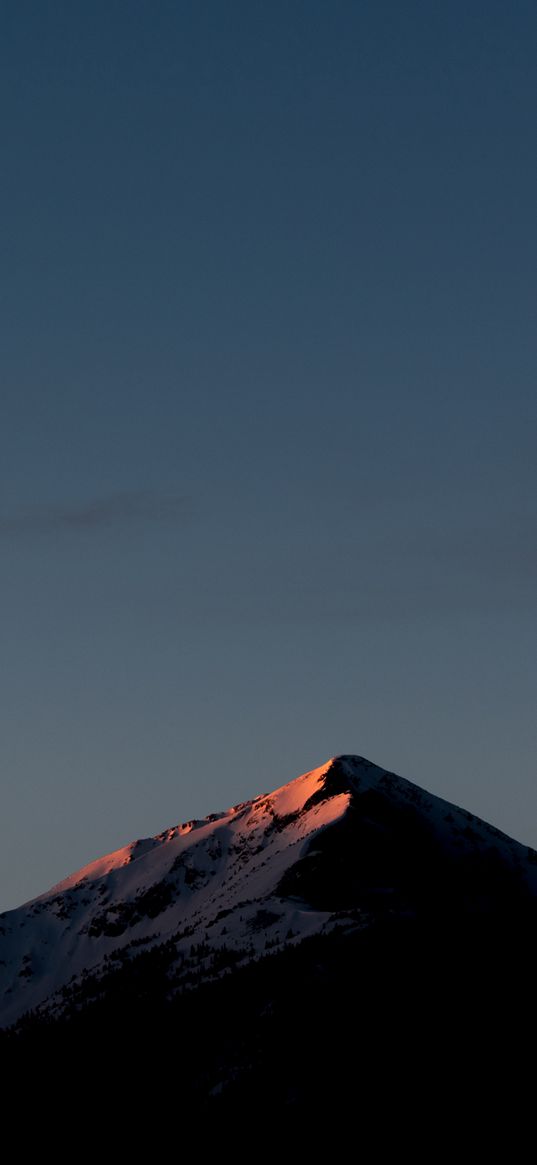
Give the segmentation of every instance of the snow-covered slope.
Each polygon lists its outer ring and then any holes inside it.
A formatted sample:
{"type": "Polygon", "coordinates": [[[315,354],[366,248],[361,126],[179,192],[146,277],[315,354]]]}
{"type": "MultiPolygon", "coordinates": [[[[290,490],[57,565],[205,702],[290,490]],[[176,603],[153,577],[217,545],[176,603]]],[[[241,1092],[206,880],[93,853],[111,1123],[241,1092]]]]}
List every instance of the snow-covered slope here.
{"type": "Polygon", "coordinates": [[[29,1009],[43,1009],[58,1015],[79,986],[151,948],[172,943],[170,994],[201,979],[221,975],[259,955],[337,927],[365,927],[380,909],[408,909],[425,895],[429,884],[440,898],[456,890],[459,900],[481,909],[491,886],[516,883],[517,893],[537,893],[537,867],[534,853],[468,813],[357,756],[336,757],[267,795],[261,795],[221,813],[170,828],[153,838],[136,841],[81,869],[33,901],[0,917],[0,1024],[10,1025],[29,1009]]]}

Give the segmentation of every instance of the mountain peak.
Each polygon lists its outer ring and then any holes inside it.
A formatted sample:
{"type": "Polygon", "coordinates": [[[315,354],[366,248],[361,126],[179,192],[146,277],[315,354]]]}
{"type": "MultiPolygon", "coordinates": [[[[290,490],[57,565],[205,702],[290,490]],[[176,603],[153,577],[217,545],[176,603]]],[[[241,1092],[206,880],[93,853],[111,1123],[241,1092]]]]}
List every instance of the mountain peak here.
{"type": "Polygon", "coordinates": [[[135,841],[84,867],[36,899],[0,919],[0,1024],[16,1021],[29,1007],[58,1015],[91,982],[97,995],[113,969],[125,967],[143,951],[161,947],[170,961],[169,990],[172,995],[193,981],[198,982],[314,935],[326,936],[336,929],[360,929],[388,911],[409,914],[449,900],[451,910],[488,909],[499,885],[524,893],[536,885],[537,857],[486,823],[356,754],[339,754],[278,788],[205,818],[173,826],[154,837],[135,841]]]}

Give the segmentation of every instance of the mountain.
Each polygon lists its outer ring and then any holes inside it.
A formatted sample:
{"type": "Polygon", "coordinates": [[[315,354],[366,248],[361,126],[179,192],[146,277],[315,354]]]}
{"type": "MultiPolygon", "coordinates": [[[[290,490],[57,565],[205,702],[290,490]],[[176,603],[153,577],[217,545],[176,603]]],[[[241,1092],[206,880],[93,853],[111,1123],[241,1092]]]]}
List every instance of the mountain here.
{"type": "Polygon", "coordinates": [[[59,1014],[89,974],[95,978],[152,948],[171,941],[175,951],[169,967],[170,994],[185,984],[211,977],[312,935],[368,927],[379,914],[433,911],[480,915],[537,892],[537,856],[483,821],[359,757],[341,756],[275,790],[222,812],[174,826],[155,837],[138,840],[86,866],[31,902],[0,917],[2,1023],[10,1024],[31,1008],[59,1014]]]}
{"type": "MultiPolygon", "coordinates": [[[[280,788],[203,819],[172,826],[156,837],[139,840],[86,866],[34,900],[0,917],[0,1015],[9,1056],[63,1046],[68,1056],[102,1057],[103,1046],[137,1058],[179,1039],[183,1055],[174,1075],[190,1105],[237,1106],[263,1089],[290,1107],[306,1105],[314,1072],[321,1062],[339,1063],[348,1038],[355,1041],[352,1074],[338,1077],[337,1094],[360,1078],[365,1089],[363,1053],[375,1069],[387,1051],[403,1072],[401,1049],[411,1043],[436,1063],[430,1032],[441,1045],[444,1066],[463,1056],[453,1038],[461,1023],[470,1025],[482,1046],[512,1056],[513,1015],[519,1014],[518,1034],[531,1013],[533,952],[537,899],[537,854],[469,813],[358,756],[338,756],[280,788]]],[[[323,1081],[323,1094],[336,1086],[331,1075],[323,1081]]]]}

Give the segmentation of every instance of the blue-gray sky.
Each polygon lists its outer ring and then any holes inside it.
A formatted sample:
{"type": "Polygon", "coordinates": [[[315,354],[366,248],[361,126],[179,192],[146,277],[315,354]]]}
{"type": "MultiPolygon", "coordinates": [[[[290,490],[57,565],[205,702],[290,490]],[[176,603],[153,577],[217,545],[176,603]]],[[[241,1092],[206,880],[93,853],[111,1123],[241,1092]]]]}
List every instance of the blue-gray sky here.
{"type": "Polygon", "coordinates": [[[534,3],[341,0],[294,2],[4,0],[0,8],[1,240],[0,582],[2,597],[1,906],[17,905],[92,858],[137,837],[267,790],[339,752],[358,752],[471,809],[520,839],[537,846],[536,727],[537,504],[536,395],[537,13],[534,3]]]}

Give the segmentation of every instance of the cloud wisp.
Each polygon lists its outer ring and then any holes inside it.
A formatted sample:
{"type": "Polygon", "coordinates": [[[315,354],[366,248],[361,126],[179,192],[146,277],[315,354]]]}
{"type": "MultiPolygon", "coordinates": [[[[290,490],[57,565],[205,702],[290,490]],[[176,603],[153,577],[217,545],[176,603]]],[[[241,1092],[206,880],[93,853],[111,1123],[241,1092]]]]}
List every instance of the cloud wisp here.
{"type": "Polygon", "coordinates": [[[45,535],[91,534],[103,530],[120,528],[141,523],[155,523],[163,521],[176,521],[185,517],[187,499],[180,495],[139,491],[118,493],[70,504],[43,505],[35,504],[14,509],[11,513],[0,513],[0,538],[45,535]]]}

